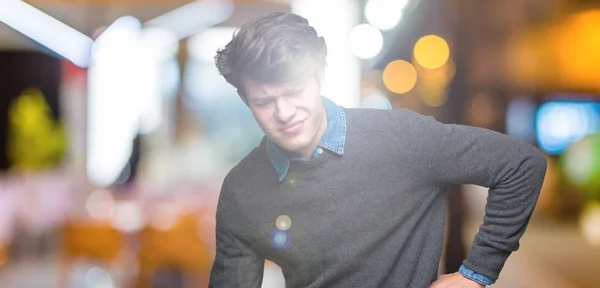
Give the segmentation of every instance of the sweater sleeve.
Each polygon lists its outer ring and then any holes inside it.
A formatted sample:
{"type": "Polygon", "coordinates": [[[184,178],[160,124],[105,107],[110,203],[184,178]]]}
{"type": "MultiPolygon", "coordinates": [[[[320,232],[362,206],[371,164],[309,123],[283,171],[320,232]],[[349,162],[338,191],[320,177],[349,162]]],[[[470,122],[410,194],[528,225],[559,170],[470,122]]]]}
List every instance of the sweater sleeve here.
{"type": "Polygon", "coordinates": [[[235,228],[244,225],[239,213],[234,204],[237,201],[232,201],[230,191],[227,191],[227,185],[224,183],[219,199],[216,217],[216,256],[212,268],[209,283],[209,288],[232,287],[249,287],[258,288],[262,285],[264,265],[265,260],[259,255],[240,237],[234,231],[241,231],[235,228]]]}
{"type": "Polygon", "coordinates": [[[399,137],[410,137],[416,142],[414,148],[417,156],[415,160],[421,162],[416,164],[436,185],[455,184],[471,184],[489,187],[484,219],[474,240],[464,265],[477,273],[496,280],[508,256],[519,248],[519,240],[524,233],[538,198],[546,170],[546,157],[532,145],[497,132],[481,128],[452,124],[442,124],[430,116],[424,116],[409,110],[395,113],[396,117],[393,130],[398,132],[399,137]],[[404,135],[401,127],[409,127],[404,135]]]}

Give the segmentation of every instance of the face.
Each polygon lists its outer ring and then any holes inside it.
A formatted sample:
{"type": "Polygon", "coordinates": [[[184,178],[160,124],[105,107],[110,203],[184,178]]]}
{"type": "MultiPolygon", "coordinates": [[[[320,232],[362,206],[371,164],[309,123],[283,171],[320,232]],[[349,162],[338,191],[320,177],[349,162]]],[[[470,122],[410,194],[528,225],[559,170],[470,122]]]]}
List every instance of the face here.
{"type": "Polygon", "coordinates": [[[324,79],[322,70],[312,76],[302,80],[278,85],[261,84],[244,79],[244,93],[242,97],[249,107],[259,125],[267,137],[292,154],[307,158],[311,155],[326,127],[325,110],[321,98],[321,84],[324,79]]]}

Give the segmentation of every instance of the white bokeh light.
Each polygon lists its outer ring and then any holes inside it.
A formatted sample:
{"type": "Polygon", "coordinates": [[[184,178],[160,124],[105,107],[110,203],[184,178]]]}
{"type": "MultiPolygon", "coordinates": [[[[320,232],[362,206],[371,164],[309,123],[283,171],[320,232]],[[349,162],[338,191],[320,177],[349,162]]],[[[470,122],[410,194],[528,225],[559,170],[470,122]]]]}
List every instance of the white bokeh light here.
{"type": "Polygon", "coordinates": [[[138,231],[144,227],[144,221],[141,208],[139,204],[135,202],[131,201],[122,201],[124,202],[116,203],[115,210],[110,220],[113,227],[114,227],[125,233],[133,233],[138,231]]]}
{"type": "Polygon", "coordinates": [[[352,53],[357,57],[363,59],[367,59],[371,58],[375,56],[381,51],[383,44],[383,37],[380,31],[376,28],[368,24],[361,24],[354,27],[351,31],[348,37],[349,46],[352,53]]]}
{"type": "Polygon", "coordinates": [[[86,201],[86,209],[88,213],[93,219],[100,220],[106,220],[110,218],[114,212],[114,208],[115,202],[111,193],[108,190],[100,189],[91,193],[88,197],[86,201]]]}
{"type": "Polygon", "coordinates": [[[396,26],[400,21],[402,17],[403,10],[406,6],[408,4],[408,0],[371,0],[366,3],[365,9],[365,16],[370,24],[379,29],[383,30],[387,30],[392,28],[396,26]]]}

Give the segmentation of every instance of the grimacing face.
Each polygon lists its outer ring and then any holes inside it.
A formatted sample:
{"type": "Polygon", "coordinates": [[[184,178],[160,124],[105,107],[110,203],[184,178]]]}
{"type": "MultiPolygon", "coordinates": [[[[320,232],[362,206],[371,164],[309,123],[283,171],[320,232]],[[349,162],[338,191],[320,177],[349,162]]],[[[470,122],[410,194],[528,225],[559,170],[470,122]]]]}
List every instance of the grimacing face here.
{"type": "Polygon", "coordinates": [[[242,97],[252,112],[254,117],[267,137],[291,154],[305,158],[309,158],[326,128],[326,118],[324,106],[321,97],[321,85],[324,79],[324,72],[322,68],[319,71],[304,79],[279,85],[263,84],[244,79],[244,93],[242,97]]]}

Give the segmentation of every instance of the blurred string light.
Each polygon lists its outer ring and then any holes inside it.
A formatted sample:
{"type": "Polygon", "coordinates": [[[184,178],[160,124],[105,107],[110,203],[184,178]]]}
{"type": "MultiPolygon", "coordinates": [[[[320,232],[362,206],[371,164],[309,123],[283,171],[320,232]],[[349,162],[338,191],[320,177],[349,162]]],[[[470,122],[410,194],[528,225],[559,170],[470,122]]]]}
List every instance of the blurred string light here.
{"type": "Polygon", "coordinates": [[[509,102],[507,110],[506,123],[506,128],[507,134],[525,141],[531,142],[535,141],[535,118],[537,107],[536,103],[532,100],[527,98],[518,98],[520,99],[515,99],[509,102]]]}
{"type": "Polygon", "coordinates": [[[442,37],[435,35],[427,35],[420,38],[415,44],[413,54],[415,59],[418,64],[425,68],[430,69],[436,69],[442,67],[448,60],[450,56],[450,50],[447,42],[442,37]]]}
{"type": "Polygon", "coordinates": [[[349,46],[353,54],[357,57],[363,59],[368,59],[372,58],[378,54],[381,50],[383,45],[383,37],[380,31],[376,28],[368,24],[359,24],[352,29],[348,37],[349,46]]]}
{"type": "Polygon", "coordinates": [[[419,79],[417,86],[417,91],[422,102],[431,107],[438,107],[446,103],[448,99],[448,95],[447,88],[455,73],[455,69],[454,62],[450,59],[447,61],[440,67],[433,69],[427,69],[416,63],[415,59],[413,58],[419,79]]]}
{"type": "Polygon", "coordinates": [[[561,153],[571,144],[581,139],[585,136],[600,131],[600,103],[580,102],[549,102],[542,105],[537,112],[536,117],[536,135],[540,148],[550,154],[557,154],[561,153]]]}
{"type": "Polygon", "coordinates": [[[3,22],[14,29],[60,55],[80,67],[87,67],[90,59],[90,49],[93,44],[93,40],[89,37],[26,3],[19,0],[0,0],[0,22],[3,22]]]}
{"type": "Polygon", "coordinates": [[[388,30],[396,26],[400,21],[402,16],[403,10],[408,4],[409,0],[369,0],[365,6],[365,16],[370,24],[375,27],[382,30],[388,30]]]}
{"type": "Polygon", "coordinates": [[[412,90],[415,86],[417,82],[417,72],[414,66],[410,63],[406,61],[402,60],[396,60],[389,63],[385,68],[382,75],[384,86],[390,91],[397,94],[403,94],[408,92],[412,90]]]}
{"type": "Polygon", "coordinates": [[[160,27],[171,31],[176,35],[177,39],[182,39],[193,35],[207,28],[215,25],[228,19],[233,12],[233,4],[231,0],[197,0],[180,7],[157,17],[146,22],[144,26],[151,27],[160,27]]]}

